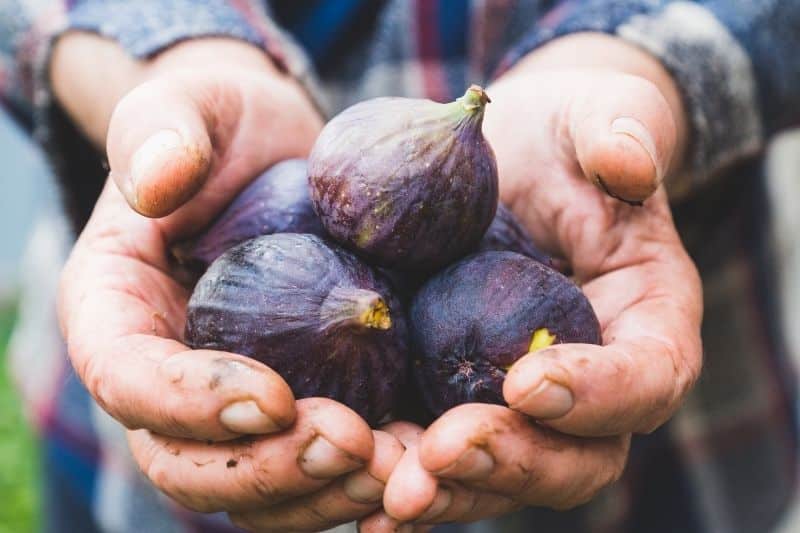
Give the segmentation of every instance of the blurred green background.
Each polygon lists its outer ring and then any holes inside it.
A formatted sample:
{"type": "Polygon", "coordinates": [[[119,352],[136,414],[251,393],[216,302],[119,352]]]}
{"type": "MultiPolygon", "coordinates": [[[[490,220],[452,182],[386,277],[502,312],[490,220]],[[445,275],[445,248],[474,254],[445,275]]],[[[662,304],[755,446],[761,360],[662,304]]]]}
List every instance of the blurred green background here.
{"type": "Polygon", "coordinates": [[[0,189],[4,192],[0,201],[0,533],[25,533],[37,530],[40,523],[38,458],[37,443],[24,414],[8,368],[8,343],[16,317],[16,311],[20,296],[20,263],[35,219],[43,210],[52,209],[57,200],[41,154],[29,144],[21,130],[0,109],[0,189]]]}
{"type": "Polygon", "coordinates": [[[38,491],[37,480],[37,444],[21,411],[20,403],[7,370],[7,345],[15,317],[15,306],[13,298],[8,300],[0,305],[0,383],[0,533],[11,533],[35,531],[37,526],[38,491]]]}

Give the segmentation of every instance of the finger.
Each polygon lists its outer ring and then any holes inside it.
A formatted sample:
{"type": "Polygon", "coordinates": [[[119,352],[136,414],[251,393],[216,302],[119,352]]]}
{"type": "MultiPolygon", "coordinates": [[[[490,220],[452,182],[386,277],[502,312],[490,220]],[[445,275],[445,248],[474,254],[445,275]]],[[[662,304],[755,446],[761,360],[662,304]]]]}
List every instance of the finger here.
{"type": "Polygon", "coordinates": [[[561,344],[529,354],[517,361],[508,372],[503,385],[504,398],[512,408],[527,414],[560,431],[583,436],[598,436],[637,432],[650,432],[662,424],[674,413],[698,378],[702,364],[702,345],[700,337],[702,306],[700,283],[696,270],[682,249],[662,243],[661,250],[641,262],[626,267],[610,264],[611,270],[582,286],[601,320],[606,347],[561,344]]]}
{"type": "Polygon", "coordinates": [[[236,525],[244,529],[256,531],[317,531],[329,528],[364,517],[380,508],[383,490],[391,472],[402,455],[404,448],[398,439],[383,431],[374,431],[374,452],[370,460],[364,468],[352,473],[312,494],[293,499],[281,504],[251,512],[231,514],[231,519],[236,525]]]}
{"type": "Polygon", "coordinates": [[[669,167],[677,142],[676,126],[669,104],[656,86],[641,77],[618,74],[598,74],[593,81],[596,85],[591,91],[581,90],[575,92],[567,107],[567,132],[573,143],[578,162],[586,177],[610,195],[631,203],[639,203],[652,195],[659,185],[669,167]]]}
{"type": "Polygon", "coordinates": [[[445,501],[450,502],[446,505],[433,505],[421,516],[416,519],[415,523],[430,524],[441,524],[454,522],[461,523],[467,523],[503,515],[521,508],[523,506],[510,497],[485,491],[480,491],[465,487],[451,481],[440,482],[440,491],[445,490],[448,498],[443,498],[437,494],[437,503],[445,501]]]}
{"type": "Polygon", "coordinates": [[[293,393],[282,378],[266,366],[239,355],[208,350],[192,351],[177,340],[183,327],[186,292],[157,263],[145,264],[146,252],[131,251],[133,257],[126,257],[120,250],[129,246],[123,237],[94,238],[91,228],[81,238],[63,272],[59,298],[59,312],[70,357],[77,373],[99,405],[130,429],[145,428],[162,434],[180,437],[216,440],[228,439],[245,434],[271,433],[290,426],[295,416],[293,393]]]}
{"type": "Polygon", "coordinates": [[[284,159],[306,155],[320,127],[320,119],[297,84],[287,77],[238,68],[215,70],[213,75],[196,71],[174,70],[140,85],[120,100],[110,120],[107,147],[112,176],[130,205],[141,214],[151,217],[165,217],[196,196],[197,201],[174,223],[174,227],[201,228],[248,182],[271,164],[284,159]]]}
{"type": "Polygon", "coordinates": [[[328,399],[310,398],[297,401],[298,419],[290,430],[274,435],[218,444],[164,437],[142,430],[129,432],[129,442],[134,457],[145,475],[163,492],[190,509],[202,512],[242,511],[260,508],[319,490],[338,477],[363,467],[373,455],[373,435],[366,423],[349,408],[328,399]]]}
{"type": "MultiPolygon", "coordinates": [[[[403,422],[389,424],[385,429],[399,438],[405,447],[405,452],[399,460],[386,485],[383,498],[383,505],[386,513],[401,523],[409,522],[420,516],[434,504],[438,491],[438,483],[436,478],[421,466],[418,456],[418,443],[423,431],[417,426],[403,422]]],[[[442,498],[448,499],[450,494],[444,493],[442,498]]]]}
{"type": "Polygon", "coordinates": [[[602,488],[619,478],[624,467],[630,437],[615,437],[592,439],[571,437],[537,425],[526,416],[501,406],[484,404],[464,404],[447,412],[426,430],[419,445],[419,457],[423,467],[440,478],[459,481],[465,487],[504,495],[520,503],[564,509],[586,502],[602,488]]]}
{"type": "Polygon", "coordinates": [[[479,495],[475,491],[462,487],[455,483],[442,483],[421,466],[417,450],[421,428],[405,423],[397,423],[388,426],[386,431],[391,431],[400,437],[406,447],[406,452],[393,471],[384,496],[384,508],[387,514],[401,523],[438,523],[476,519],[495,511],[500,514],[516,505],[512,502],[504,502],[505,498],[492,495],[479,495]]]}
{"type": "MultiPolygon", "coordinates": [[[[107,146],[111,175],[133,209],[146,216],[160,217],[170,213],[196,193],[208,177],[213,154],[209,132],[214,117],[213,108],[204,101],[206,90],[192,90],[176,78],[163,78],[143,83],[120,100],[110,119],[107,146]]],[[[230,110],[232,119],[241,114],[241,109],[234,107],[230,110]]],[[[236,98],[228,97],[227,106],[235,106],[236,98]]]]}
{"type": "Polygon", "coordinates": [[[378,511],[358,522],[358,533],[427,533],[432,530],[432,526],[412,524],[403,524],[391,517],[383,511],[378,511]]]}

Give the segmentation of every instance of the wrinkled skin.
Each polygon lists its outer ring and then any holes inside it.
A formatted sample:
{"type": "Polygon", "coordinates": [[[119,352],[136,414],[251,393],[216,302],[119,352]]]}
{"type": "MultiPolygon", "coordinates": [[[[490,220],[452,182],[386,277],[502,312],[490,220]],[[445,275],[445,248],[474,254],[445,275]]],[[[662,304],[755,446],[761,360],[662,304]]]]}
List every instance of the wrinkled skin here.
{"type": "Polygon", "coordinates": [[[135,62],[111,41],[85,33],[71,33],[59,39],[53,65],[66,70],[53,78],[68,87],[76,79],[88,81],[80,90],[59,93],[62,103],[80,96],[94,123],[82,123],[100,148],[107,147],[112,174],[63,271],[59,293],[59,320],[75,371],[99,405],[127,429],[131,453],[142,474],[158,491],[186,508],[204,512],[226,512],[250,529],[319,530],[364,517],[379,509],[383,486],[403,451],[399,440],[387,431],[375,430],[345,405],[325,398],[295,399],[287,383],[269,367],[239,354],[210,350],[192,350],[181,341],[189,292],[168,260],[170,246],[209,224],[263,169],[288,158],[306,157],[322,123],[298,85],[276,72],[261,50],[246,44],[222,39],[199,39],[176,45],[146,62],[135,62]],[[148,77],[102,114],[97,97],[86,89],[108,90],[98,72],[117,82],[126,79],[126,68],[148,77]],[[181,134],[178,146],[149,140],[166,129],[181,134]]]}
{"type": "Polygon", "coordinates": [[[172,247],[178,260],[194,270],[201,272],[225,251],[240,243],[257,236],[278,233],[307,233],[324,236],[325,232],[312,206],[308,189],[306,160],[291,159],[277,163],[269,168],[245,188],[213,223],[196,238],[172,247]]]}
{"type": "Polygon", "coordinates": [[[333,118],[323,129],[309,157],[309,177],[313,203],[327,231],[337,240],[379,265],[402,270],[432,272],[459,257],[477,245],[495,214],[497,203],[497,171],[493,152],[481,133],[483,109],[466,112],[460,103],[441,104],[426,100],[403,98],[376,98],[352,106],[333,118]]]}
{"type": "Polygon", "coordinates": [[[702,359],[701,339],[702,297],[699,277],[677,234],[661,179],[679,167],[686,138],[686,125],[678,93],[667,74],[646,54],[611,37],[585,34],[562,38],[534,53],[488,89],[493,101],[485,120],[485,133],[497,153],[502,197],[544,251],[567,260],[599,319],[604,345],[560,344],[523,356],[511,367],[504,382],[503,395],[509,406],[467,403],[449,410],[431,424],[395,467],[384,493],[384,513],[397,523],[471,522],[529,506],[543,506],[563,510],[583,504],[622,476],[632,433],[649,433],[662,424],[678,409],[699,375],[702,359]],[[598,174],[624,198],[648,197],[639,208],[610,197],[594,183],[598,174]],[[611,127],[619,117],[641,125],[616,133],[611,127]],[[641,144],[633,132],[650,136],[650,142],[641,144]],[[614,66],[595,68],[608,60],[614,66]]]}
{"type": "Polygon", "coordinates": [[[534,333],[545,328],[555,343],[583,343],[599,345],[601,341],[599,325],[591,305],[578,287],[563,275],[525,256],[511,252],[483,252],[471,256],[437,274],[415,296],[410,312],[410,321],[415,357],[413,368],[428,409],[436,416],[457,405],[472,402],[503,404],[502,385],[508,368],[529,351],[534,333]]]}
{"type": "Polygon", "coordinates": [[[488,89],[494,101],[486,125],[486,136],[496,146],[503,198],[544,250],[569,260],[600,320],[607,345],[579,350],[566,344],[520,359],[505,379],[504,396],[512,407],[472,403],[449,410],[425,431],[413,426],[401,436],[393,425],[372,433],[362,419],[339,403],[317,399],[292,400],[290,389],[269,368],[236,354],[190,350],[179,342],[187,293],[164,261],[171,244],[205,226],[264,168],[285,158],[306,156],[320,125],[299,89],[288,95],[258,49],[225,40],[200,39],[181,44],[145,61],[135,62],[108,40],[78,32],[59,38],[53,62],[57,97],[101,149],[107,147],[112,178],[63,273],[60,294],[60,321],[76,371],[99,404],[130,429],[131,452],[147,478],[160,490],[191,509],[229,511],[238,523],[258,531],[319,530],[360,518],[364,533],[394,531],[400,524],[477,521],[531,504],[565,509],[581,504],[619,477],[625,464],[630,433],[653,431],[679,407],[700,371],[702,302],[699,279],[676,234],[660,179],[683,159],[678,154],[687,137],[679,93],[667,74],[652,57],[611,37],[596,35],[562,37],[539,49],[488,89]],[[248,397],[283,426],[261,428],[242,448],[242,432],[222,424],[222,409],[248,397]],[[127,69],[144,69],[147,81],[121,99],[111,93],[107,113],[96,97],[127,69]],[[180,132],[182,145],[151,147],[136,181],[130,179],[133,156],[151,135],[166,128],[180,132]],[[557,376],[572,394],[568,410],[554,411],[548,397],[531,393],[549,375],[557,376]],[[653,157],[630,136],[610,133],[609,126],[618,117],[634,118],[653,136],[653,157]],[[626,198],[634,191],[647,198],[639,209],[611,199],[589,182],[598,172],[626,198]],[[377,483],[367,499],[350,491],[352,481],[367,472],[377,483]],[[308,456],[313,440],[322,436],[342,453],[308,456]],[[221,366],[227,370],[216,388],[209,388],[221,366]],[[79,90],[67,91],[75,81],[87,81],[79,90]],[[239,466],[225,467],[233,457],[239,466]]]}
{"type": "Polygon", "coordinates": [[[244,242],[220,256],[198,281],[187,307],[185,340],[192,348],[229,351],[254,358],[279,373],[291,388],[296,398],[327,397],[344,403],[374,426],[388,413],[405,378],[407,357],[407,331],[402,306],[383,279],[350,252],[310,234],[279,233],[260,237],[244,242]],[[354,323],[358,317],[347,307],[353,301],[349,299],[331,299],[334,290],[350,299],[363,293],[378,296],[386,306],[391,323],[387,330],[354,323]]]}

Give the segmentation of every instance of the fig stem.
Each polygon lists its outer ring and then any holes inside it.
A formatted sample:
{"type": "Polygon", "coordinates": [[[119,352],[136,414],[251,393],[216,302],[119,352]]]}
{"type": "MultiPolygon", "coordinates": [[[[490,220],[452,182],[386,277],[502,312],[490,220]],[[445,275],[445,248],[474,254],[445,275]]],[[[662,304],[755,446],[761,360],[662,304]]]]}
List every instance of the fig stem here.
{"type": "Polygon", "coordinates": [[[547,328],[540,328],[535,331],[532,336],[528,351],[530,353],[551,346],[556,340],[556,336],[551,334],[547,328]]]}
{"type": "MultiPolygon", "coordinates": [[[[556,335],[550,333],[547,328],[540,328],[535,330],[531,338],[528,350],[529,354],[550,346],[554,344],[556,340],[556,335]]],[[[502,367],[507,373],[513,364],[513,363],[502,367]]]]}
{"type": "Polygon", "coordinates": [[[484,89],[478,85],[472,84],[467,90],[463,96],[459,99],[463,107],[469,113],[482,112],[485,107],[485,105],[491,101],[484,89]]]}
{"type": "Polygon", "coordinates": [[[333,288],[325,299],[320,309],[322,321],[326,326],[344,326],[348,325],[383,330],[391,329],[392,323],[389,309],[382,297],[377,292],[350,287],[338,287],[333,288]]]}

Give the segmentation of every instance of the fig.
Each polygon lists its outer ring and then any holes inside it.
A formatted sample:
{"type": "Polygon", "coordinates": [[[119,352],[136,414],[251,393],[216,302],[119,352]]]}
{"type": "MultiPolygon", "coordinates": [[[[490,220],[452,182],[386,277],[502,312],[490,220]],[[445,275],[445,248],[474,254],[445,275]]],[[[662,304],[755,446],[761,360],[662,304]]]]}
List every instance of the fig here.
{"type": "Polygon", "coordinates": [[[173,253],[181,263],[197,271],[202,271],[226,250],[242,242],[258,236],[276,233],[307,233],[324,236],[324,229],[312,206],[308,189],[307,162],[301,159],[292,159],[280,162],[269,168],[237,195],[233,201],[202,235],[195,239],[181,243],[173,247],[173,253]]]}
{"type": "Polygon", "coordinates": [[[235,352],[263,362],[282,376],[298,398],[325,396],[346,404],[371,424],[376,424],[388,414],[405,379],[408,354],[408,333],[403,310],[384,279],[350,252],[315,235],[283,233],[258,237],[235,246],[215,260],[198,282],[188,303],[185,333],[186,343],[191,347],[235,352]]]}
{"type": "Polygon", "coordinates": [[[580,289],[562,274],[528,257],[512,252],[483,252],[468,257],[442,271],[427,282],[413,299],[409,316],[414,358],[413,371],[427,408],[437,416],[455,405],[471,402],[503,404],[502,385],[508,368],[523,355],[556,343],[582,343],[601,344],[600,326],[590,303],[580,289]]]}
{"type": "Polygon", "coordinates": [[[499,203],[496,214],[485,234],[477,247],[476,252],[489,251],[507,251],[516,252],[536,260],[543,264],[551,266],[552,261],[549,256],[537,248],[529,234],[512,213],[504,204],[499,203]]]}
{"type": "Polygon", "coordinates": [[[376,98],[359,103],[346,109],[326,124],[309,155],[309,179],[313,205],[328,233],[341,243],[378,265],[403,270],[433,272],[467,253],[477,245],[494,217],[498,200],[498,181],[495,157],[481,130],[485,106],[489,99],[481,87],[471,86],[462,97],[450,103],[437,103],[429,100],[395,97],[376,98]]]}

